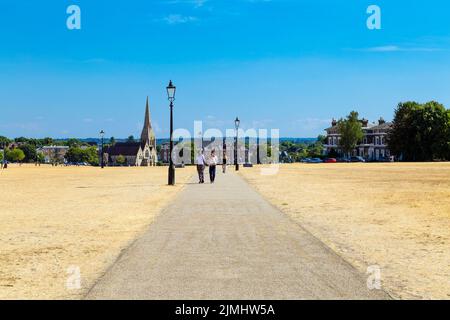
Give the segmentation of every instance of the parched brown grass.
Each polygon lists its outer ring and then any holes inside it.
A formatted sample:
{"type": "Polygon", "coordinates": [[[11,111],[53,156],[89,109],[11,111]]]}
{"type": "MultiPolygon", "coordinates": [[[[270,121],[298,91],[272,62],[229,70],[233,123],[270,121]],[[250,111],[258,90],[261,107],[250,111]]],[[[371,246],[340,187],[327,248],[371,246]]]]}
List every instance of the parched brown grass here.
{"type": "Polygon", "coordinates": [[[262,195],[355,266],[362,272],[366,272],[369,265],[377,265],[381,267],[382,285],[394,298],[415,299],[450,299],[450,163],[392,163],[376,164],[293,164],[281,165],[279,173],[273,176],[262,176],[257,168],[250,169],[242,168],[241,173],[262,195]]]}
{"type": "Polygon", "coordinates": [[[20,167],[12,165],[0,174],[0,299],[61,299],[80,298],[115,260],[123,249],[147,228],[164,206],[168,204],[194,172],[193,168],[177,169],[177,187],[167,187],[167,167],[137,168],[108,168],[102,169],[89,167],[60,167],[24,165],[20,167]],[[67,288],[66,283],[75,273],[72,267],[79,268],[81,275],[81,289],[67,288]]]}

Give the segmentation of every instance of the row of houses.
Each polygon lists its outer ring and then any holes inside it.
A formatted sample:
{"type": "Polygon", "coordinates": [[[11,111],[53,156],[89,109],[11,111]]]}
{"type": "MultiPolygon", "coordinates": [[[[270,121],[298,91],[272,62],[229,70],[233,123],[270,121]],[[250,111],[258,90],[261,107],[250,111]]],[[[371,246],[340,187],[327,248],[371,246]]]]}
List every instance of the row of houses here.
{"type": "MultiPolygon", "coordinates": [[[[364,136],[361,142],[352,152],[351,156],[360,156],[369,161],[379,161],[388,160],[391,156],[387,143],[387,136],[389,131],[392,126],[392,122],[387,122],[382,118],[380,118],[377,123],[371,123],[366,119],[360,119],[364,136]]],[[[325,155],[336,154],[340,156],[345,156],[339,146],[339,142],[341,138],[337,125],[337,121],[333,118],[331,127],[325,129],[326,133],[326,142],[324,145],[324,151],[325,155]]]]}

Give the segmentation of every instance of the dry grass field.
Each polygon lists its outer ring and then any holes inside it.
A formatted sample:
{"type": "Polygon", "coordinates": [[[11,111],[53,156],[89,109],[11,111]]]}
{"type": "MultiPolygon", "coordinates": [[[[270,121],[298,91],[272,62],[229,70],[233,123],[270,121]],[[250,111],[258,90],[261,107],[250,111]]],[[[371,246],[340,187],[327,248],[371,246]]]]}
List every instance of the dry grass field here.
{"type": "Polygon", "coordinates": [[[241,174],[266,198],[360,270],[365,273],[369,265],[377,265],[381,267],[381,272],[383,288],[395,298],[412,299],[450,299],[450,163],[432,163],[402,164],[396,163],[368,164],[292,164],[282,165],[278,174],[273,176],[262,176],[257,168],[249,169],[241,168],[241,174]]]}
{"type": "Polygon", "coordinates": [[[94,282],[118,256],[124,248],[149,226],[163,207],[172,199],[188,180],[194,172],[193,168],[177,169],[177,187],[167,187],[167,167],[141,168],[107,168],[103,169],[88,167],[12,166],[0,174],[0,299],[63,299],[80,298],[94,282]],[[76,288],[77,267],[81,276],[81,289],[76,288]]]}

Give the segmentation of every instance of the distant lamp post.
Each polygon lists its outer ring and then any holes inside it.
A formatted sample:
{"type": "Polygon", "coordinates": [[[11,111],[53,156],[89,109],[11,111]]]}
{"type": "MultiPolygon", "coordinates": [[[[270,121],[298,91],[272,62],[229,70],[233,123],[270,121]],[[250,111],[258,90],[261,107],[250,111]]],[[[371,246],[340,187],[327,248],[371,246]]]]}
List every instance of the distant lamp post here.
{"type": "Polygon", "coordinates": [[[235,143],[235,170],[238,171],[239,171],[238,154],[238,133],[240,122],[239,118],[237,117],[236,116],[235,123],[236,132],[235,143]]]}
{"type": "Polygon", "coordinates": [[[171,80],[170,80],[169,84],[166,88],[168,96],[168,99],[170,103],[170,134],[169,161],[168,182],[169,185],[175,185],[175,170],[172,157],[173,147],[173,102],[175,99],[176,88],[173,84],[171,80]]]}
{"type": "Polygon", "coordinates": [[[103,169],[105,165],[104,160],[104,136],[105,134],[104,130],[102,130],[100,131],[101,143],[101,168],[103,169]]]}

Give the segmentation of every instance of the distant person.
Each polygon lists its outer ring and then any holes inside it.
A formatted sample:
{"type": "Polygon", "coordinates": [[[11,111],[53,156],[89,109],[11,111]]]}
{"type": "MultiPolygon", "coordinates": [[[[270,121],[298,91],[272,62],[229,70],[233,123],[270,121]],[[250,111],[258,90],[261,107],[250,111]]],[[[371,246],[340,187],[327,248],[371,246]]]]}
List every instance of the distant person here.
{"type": "Polygon", "coordinates": [[[224,150],[223,153],[223,162],[222,167],[224,175],[226,173],[227,163],[227,159],[226,150],[224,150]]]}
{"type": "Polygon", "coordinates": [[[215,155],[215,150],[212,150],[211,155],[208,162],[209,168],[210,182],[213,184],[215,180],[216,171],[216,167],[218,163],[218,158],[216,154],[215,155]]]}
{"type": "Polygon", "coordinates": [[[201,151],[200,151],[197,157],[197,170],[199,178],[199,183],[202,184],[204,183],[204,172],[206,163],[204,155],[203,150],[201,151]]]}

